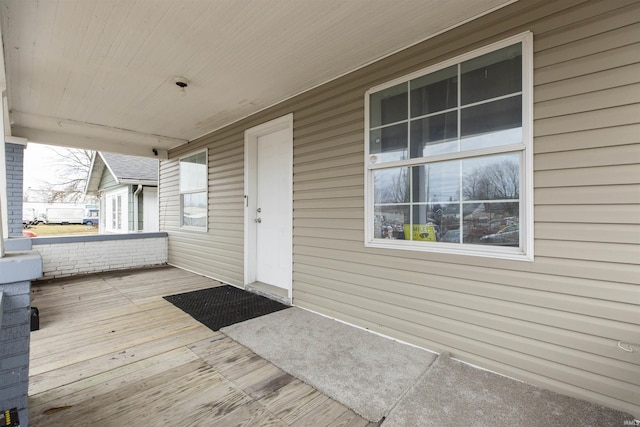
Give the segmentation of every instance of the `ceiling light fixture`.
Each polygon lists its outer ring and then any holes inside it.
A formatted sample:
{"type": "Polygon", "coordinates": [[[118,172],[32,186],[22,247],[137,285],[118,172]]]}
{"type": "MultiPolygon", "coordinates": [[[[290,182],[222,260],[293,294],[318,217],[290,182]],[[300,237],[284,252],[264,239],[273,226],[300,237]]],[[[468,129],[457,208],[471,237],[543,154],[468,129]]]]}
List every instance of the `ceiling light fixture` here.
{"type": "Polygon", "coordinates": [[[188,85],[189,81],[187,78],[179,76],[178,76],[174,78],[175,84],[180,88],[180,92],[183,97],[186,93],[185,89],[188,85]]]}

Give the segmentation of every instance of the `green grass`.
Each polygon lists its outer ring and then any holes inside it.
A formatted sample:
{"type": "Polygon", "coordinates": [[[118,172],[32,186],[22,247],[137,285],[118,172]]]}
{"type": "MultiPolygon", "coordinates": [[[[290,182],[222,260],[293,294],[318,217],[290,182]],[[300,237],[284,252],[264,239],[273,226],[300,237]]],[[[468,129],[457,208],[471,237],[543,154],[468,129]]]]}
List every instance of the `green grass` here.
{"type": "Polygon", "coordinates": [[[64,225],[56,224],[49,225],[45,224],[41,224],[36,226],[31,226],[23,231],[30,231],[34,233],[39,237],[50,236],[84,235],[89,234],[98,234],[98,226],[91,226],[75,224],[64,225]]]}

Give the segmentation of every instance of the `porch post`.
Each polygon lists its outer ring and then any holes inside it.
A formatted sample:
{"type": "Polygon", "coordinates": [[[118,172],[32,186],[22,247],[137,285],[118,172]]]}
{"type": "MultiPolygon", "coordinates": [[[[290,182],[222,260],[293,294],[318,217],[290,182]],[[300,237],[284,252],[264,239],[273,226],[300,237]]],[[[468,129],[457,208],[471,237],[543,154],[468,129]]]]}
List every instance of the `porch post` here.
{"type": "Polygon", "coordinates": [[[0,134],[1,138],[0,149],[0,258],[4,257],[4,238],[9,235],[8,231],[7,190],[6,169],[5,136],[10,134],[10,129],[8,109],[8,104],[6,94],[6,88],[7,88],[5,67],[4,52],[1,28],[0,29],[0,134]]]}
{"type": "MultiPolygon", "coordinates": [[[[3,258],[5,253],[4,246],[4,234],[2,228],[4,227],[0,227],[0,258],[3,258]]],[[[0,223],[3,222],[2,209],[3,205],[2,201],[2,197],[0,197],[0,223]]],[[[1,313],[1,308],[0,311],[1,313]]]]}
{"type": "Polygon", "coordinates": [[[0,133],[1,137],[0,148],[0,258],[4,257],[4,238],[9,235],[8,232],[8,224],[7,220],[8,216],[6,199],[7,200],[6,160],[5,149],[5,103],[4,88],[1,88],[2,97],[0,104],[0,133]]]}

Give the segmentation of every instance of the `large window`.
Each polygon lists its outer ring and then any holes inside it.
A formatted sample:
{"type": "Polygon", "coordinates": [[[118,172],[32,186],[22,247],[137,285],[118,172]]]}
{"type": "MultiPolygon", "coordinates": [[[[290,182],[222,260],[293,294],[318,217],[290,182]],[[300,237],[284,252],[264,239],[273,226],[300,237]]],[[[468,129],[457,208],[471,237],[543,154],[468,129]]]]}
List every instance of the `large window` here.
{"type": "Polygon", "coordinates": [[[181,226],[187,228],[206,231],[207,227],[207,185],[208,181],[207,176],[207,151],[203,151],[187,156],[180,159],[179,176],[179,183],[181,210],[181,226]]]}
{"type": "Polygon", "coordinates": [[[531,259],[531,56],[531,35],[527,33],[470,53],[371,90],[366,93],[367,116],[366,155],[366,242],[367,246],[432,251],[524,259],[531,259]]]}

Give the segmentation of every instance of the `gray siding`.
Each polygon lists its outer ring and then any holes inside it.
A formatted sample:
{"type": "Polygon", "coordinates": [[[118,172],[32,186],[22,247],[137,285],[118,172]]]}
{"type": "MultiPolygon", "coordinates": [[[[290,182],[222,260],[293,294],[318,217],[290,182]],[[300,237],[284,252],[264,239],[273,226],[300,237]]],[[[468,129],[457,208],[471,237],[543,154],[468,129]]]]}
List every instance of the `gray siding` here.
{"type": "Polygon", "coordinates": [[[294,113],[294,304],[436,351],[448,351],[459,359],[566,394],[587,399],[640,415],[640,352],[629,353],[617,348],[618,341],[640,342],[640,58],[640,3],[633,1],[521,1],[410,48],[171,152],[170,160],[161,162],[160,209],[161,229],[169,232],[169,263],[235,284],[243,284],[243,131],[285,113],[294,113]],[[534,178],[535,259],[534,263],[454,255],[364,248],[364,92],[371,87],[527,29],[534,32],[534,178]],[[205,146],[209,148],[209,233],[179,232],[178,227],[177,157],[205,146]]]}
{"type": "Polygon", "coordinates": [[[103,171],[102,176],[100,180],[99,190],[104,190],[104,191],[112,189],[119,186],[121,184],[118,184],[108,168],[105,167],[103,171]]]}

